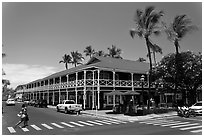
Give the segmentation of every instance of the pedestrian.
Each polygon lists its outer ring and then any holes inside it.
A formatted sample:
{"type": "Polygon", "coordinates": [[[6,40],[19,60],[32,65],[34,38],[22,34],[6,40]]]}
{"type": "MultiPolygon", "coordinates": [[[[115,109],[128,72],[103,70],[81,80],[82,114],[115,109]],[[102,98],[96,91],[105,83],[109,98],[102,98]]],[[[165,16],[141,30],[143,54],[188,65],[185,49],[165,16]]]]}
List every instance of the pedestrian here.
{"type": "Polygon", "coordinates": [[[19,114],[17,115],[20,117],[20,121],[15,125],[15,129],[19,124],[21,124],[23,121],[24,125],[23,127],[26,127],[28,124],[29,117],[28,117],[26,105],[24,104],[23,103],[22,108],[19,114]]]}

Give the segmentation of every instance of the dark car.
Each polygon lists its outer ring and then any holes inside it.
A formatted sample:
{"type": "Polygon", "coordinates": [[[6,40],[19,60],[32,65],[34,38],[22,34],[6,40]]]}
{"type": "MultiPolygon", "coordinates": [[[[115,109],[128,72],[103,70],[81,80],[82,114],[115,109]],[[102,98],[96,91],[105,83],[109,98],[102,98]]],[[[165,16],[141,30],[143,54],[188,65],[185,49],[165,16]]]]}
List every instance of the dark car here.
{"type": "Polygon", "coordinates": [[[42,108],[43,107],[47,108],[47,100],[43,100],[42,99],[35,101],[34,106],[37,107],[41,107],[42,108]]]}

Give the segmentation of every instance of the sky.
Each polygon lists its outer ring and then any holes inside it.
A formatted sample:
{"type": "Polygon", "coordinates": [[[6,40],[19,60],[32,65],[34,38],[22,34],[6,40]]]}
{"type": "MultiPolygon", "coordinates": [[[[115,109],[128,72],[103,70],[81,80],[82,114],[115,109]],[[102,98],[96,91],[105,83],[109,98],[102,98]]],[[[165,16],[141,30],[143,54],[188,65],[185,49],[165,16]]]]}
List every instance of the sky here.
{"type": "MultiPolygon", "coordinates": [[[[2,58],[2,67],[6,74],[2,78],[10,80],[10,87],[15,89],[17,85],[24,84],[60,71],[64,70],[65,68],[64,64],[58,64],[64,54],[70,54],[71,51],[75,51],[77,50],[82,53],[85,58],[84,64],[88,59],[83,52],[86,46],[91,45],[96,51],[101,50],[107,52],[107,48],[113,45],[122,50],[121,56],[125,59],[132,60],[136,60],[140,57],[147,59],[147,51],[144,39],[136,37],[132,39],[129,33],[130,29],[135,27],[134,18],[135,11],[138,9],[144,10],[148,6],[155,6],[157,11],[163,10],[165,14],[162,18],[167,24],[171,24],[176,15],[186,14],[198,28],[198,30],[186,36],[180,43],[180,51],[185,51],[189,50],[197,53],[202,51],[202,2],[116,2],[106,2],[102,3],[98,2],[80,2],[76,3],[70,2],[56,2],[52,3],[48,2],[43,3],[41,2],[8,2],[2,2],[2,52],[6,53],[6,57],[2,58]]],[[[162,56],[175,52],[174,44],[168,40],[164,32],[160,37],[151,37],[152,41],[161,47],[163,51],[163,55],[157,55],[157,61],[161,60],[162,56]]],[[[71,64],[69,67],[73,67],[71,64]]]]}

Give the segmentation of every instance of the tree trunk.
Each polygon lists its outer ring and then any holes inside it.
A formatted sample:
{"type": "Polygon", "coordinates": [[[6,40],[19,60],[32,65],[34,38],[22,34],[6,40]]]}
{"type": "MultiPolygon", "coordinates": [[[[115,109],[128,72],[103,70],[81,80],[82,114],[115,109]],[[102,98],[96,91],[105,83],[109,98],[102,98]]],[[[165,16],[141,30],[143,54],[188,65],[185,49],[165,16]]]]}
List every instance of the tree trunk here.
{"type": "Polygon", "coordinates": [[[149,85],[148,89],[149,87],[148,94],[148,110],[150,107],[150,95],[151,87],[151,83],[152,69],[152,61],[151,56],[150,45],[149,47],[150,43],[148,36],[145,36],[146,45],[148,50],[148,54],[149,56],[148,55],[150,64],[149,76],[148,83],[149,81],[149,85]]]}
{"type": "Polygon", "coordinates": [[[174,100],[176,104],[177,100],[176,102],[176,96],[178,88],[178,70],[179,68],[178,63],[179,51],[178,50],[179,46],[178,39],[176,39],[174,43],[176,49],[175,60],[175,64],[176,70],[175,81],[174,79],[175,83],[175,87],[174,91],[175,89],[174,94],[175,92],[174,96],[174,100]]]}

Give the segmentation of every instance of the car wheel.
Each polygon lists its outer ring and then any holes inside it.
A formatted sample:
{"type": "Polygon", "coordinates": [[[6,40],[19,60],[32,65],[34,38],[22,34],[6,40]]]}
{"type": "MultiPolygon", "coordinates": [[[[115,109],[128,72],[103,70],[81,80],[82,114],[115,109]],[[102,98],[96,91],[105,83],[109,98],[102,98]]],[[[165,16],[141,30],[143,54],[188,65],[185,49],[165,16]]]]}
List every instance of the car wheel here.
{"type": "Polygon", "coordinates": [[[69,109],[65,108],[65,114],[68,114],[68,110],[69,109]]]}
{"type": "Polygon", "coordinates": [[[57,106],[57,112],[59,112],[59,108],[57,106]]]}

